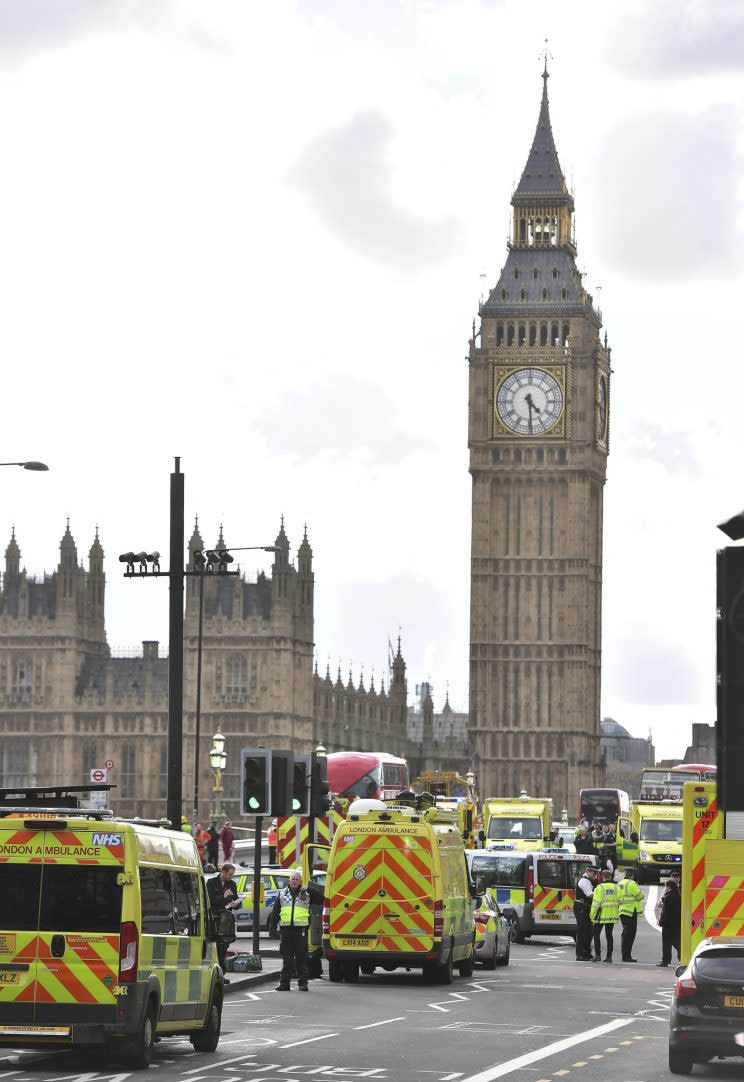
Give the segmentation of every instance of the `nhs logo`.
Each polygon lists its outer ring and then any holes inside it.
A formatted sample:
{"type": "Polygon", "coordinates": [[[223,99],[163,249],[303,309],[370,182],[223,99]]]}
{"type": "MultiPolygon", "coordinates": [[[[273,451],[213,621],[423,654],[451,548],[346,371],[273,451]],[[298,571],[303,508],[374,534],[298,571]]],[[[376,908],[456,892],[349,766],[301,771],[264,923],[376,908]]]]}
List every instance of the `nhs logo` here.
{"type": "Polygon", "coordinates": [[[92,833],[92,844],[100,846],[119,846],[122,842],[122,835],[115,833],[92,833]]]}

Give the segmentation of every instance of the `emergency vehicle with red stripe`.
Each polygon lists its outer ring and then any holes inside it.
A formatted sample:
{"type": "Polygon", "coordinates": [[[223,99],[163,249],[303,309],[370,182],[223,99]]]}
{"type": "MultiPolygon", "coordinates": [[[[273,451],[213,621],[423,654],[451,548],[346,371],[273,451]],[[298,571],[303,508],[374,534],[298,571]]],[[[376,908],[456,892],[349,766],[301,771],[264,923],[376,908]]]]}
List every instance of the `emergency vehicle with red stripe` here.
{"type": "Polygon", "coordinates": [[[322,922],[323,951],[328,960],[330,980],[358,981],[359,973],[372,974],[377,967],[390,971],[399,968],[423,970],[425,978],[450,984],[455,965],[463,977],[472,975],[474,963],[474,902],[478,893],[468,877],[463,840],[455,814],[430,806],[419,808],[392,804],[372,799],[352,802],[346,822],[336,831],[329,857],[322,922]]]}
{"type": "Polygon", "coordinates": [[[163,828],[159,823],[116,819],[111,811],[87,811],[79,807],[88,790],[111,787],[96,785],[83,787],[0,789],[0,1042],[18,1047],[48,1045],[106,1045],[115,1057],[137,1069],[148,1066],[156,1036],[187,1035],[197,1051],[214,1051],[219,1041],[224,979],[216,957],[214,926],[195,840],[188,833],[163,828]]]}

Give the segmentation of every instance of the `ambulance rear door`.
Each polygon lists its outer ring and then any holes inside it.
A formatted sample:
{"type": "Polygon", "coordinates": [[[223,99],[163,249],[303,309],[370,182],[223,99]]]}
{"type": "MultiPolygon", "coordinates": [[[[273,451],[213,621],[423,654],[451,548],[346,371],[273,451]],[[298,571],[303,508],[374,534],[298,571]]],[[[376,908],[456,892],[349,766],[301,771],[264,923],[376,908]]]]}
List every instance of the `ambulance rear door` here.
{"type": "Polygon", "coordinates": [[[330,903],[330,947],[339,950],[390,952],[430,952],[433,948],[435,896],[434,857],[430,835],[404,832],[398,828],[382,833],[343,833],[342,826],[335,842],[334,858],[329,874],[332,881],[325,887],[330,903]]]}
{"type": "Polygon", "coordinates": [[[118,879],[124,867],[124,835],[98,823],[91,827],[50,829],[44,830],[41,894],[39,909],[35,1020],[37,1024],[59,1024],[80,1022],[115,1023],[115,987],[118,983],[119,945],[123,888],[118,879]]]}
{"type": "Polygon", "coordinates": [[[32,1025],[34,1021],[37,966],[37,940],[42,871],[43,831],[26,828],[22,820],[6,818],[0,821],[0,861],[2,884],[0,891],[0,1039],[12,1039],[12,1035],[3,1033],[17,1026],[32,1025]]]}
{"type": "Polygon", "coordinates": [[[575,883],[570,880],[568,874],[568,866],[574,862],[565,857],[539,854],[536,861],[536,881],[534,891],[534,919],[537,924],[545,923],[556,927],[556,934],[561,934],[561,929],[565,928],[569,931],[575,931],[575,918],[573,912],[573,905],[575,898],[575,883]]]}

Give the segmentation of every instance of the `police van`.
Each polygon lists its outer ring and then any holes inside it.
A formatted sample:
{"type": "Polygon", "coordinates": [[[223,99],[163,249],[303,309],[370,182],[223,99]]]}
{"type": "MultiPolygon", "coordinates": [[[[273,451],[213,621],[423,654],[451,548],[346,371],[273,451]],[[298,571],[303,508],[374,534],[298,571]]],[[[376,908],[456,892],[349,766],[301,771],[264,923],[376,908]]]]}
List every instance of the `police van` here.
{"type": "Polygon", "coordinates": [[[456,966],[462,976],[472,976],[474,964],[474,902],[477,892],[469,883],[462,835],[455,814],[434,807],[419,808],[385,803],[375,799],[361,799],[350,804],[347,819],[335,833],[328,864],[322,920],[323,953],[328,960],[330,980],[358,981],[359,973],[372,974],[377,967],[390,971],[399,967],[422,970],[426,979],[449,984],[456,966]]]}
{"type": "Polygon", "coordinates": [[[138,1070],[149,1065],[156,1036],[187,1035],[196,1051],[214,1051],[219,1043],[223,994],[223,975],[217,960],[214,930],[203,874],[194,839],[185,832],[166,829],[156,823],[116,819],[110,811],[85,811],[78,806],[87,790],[98,787],[0,789],[0,1041],[17,1047],[106,1045],[113,1057],[138,1070]]]}
{"type": "Polygon", "coordinates": [[[568,935],[575,938],[577,928],[573,908],[576,895],[576,885],[587,865],[598,865],[597,857],[589,854],[578,854],[565,849],[548,848],[540,852],[519,852],[513,846],[505,845],[487,850],[470,851],[466,854],[471,880],[478,876],[495,897],[503,914],[509,920],[511,941],[519,943],[534,935],[568,935]]]}

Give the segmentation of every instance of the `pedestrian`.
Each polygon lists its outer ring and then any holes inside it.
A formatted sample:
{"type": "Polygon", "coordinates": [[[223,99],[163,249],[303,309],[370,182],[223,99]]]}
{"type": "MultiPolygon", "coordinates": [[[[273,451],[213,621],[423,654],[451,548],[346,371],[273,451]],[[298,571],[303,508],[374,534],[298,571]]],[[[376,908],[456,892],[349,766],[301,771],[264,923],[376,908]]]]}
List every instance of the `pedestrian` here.
{"type": "Polygon", "coordinates": [[[219,838],[222,845],[224,860],[231,860],[233,852],[234,836],[231,825],[231,821],[226,820],[219,834],[219,838]]]}
{"type": "Polygon", "coordinates": [[[215,820],[211,820],[206,832],[209,836],[209,840],[205,843],[206,857],[207,862],[217,866],[219,858],[219,834],[217,829],[215,820]]]}
{"type": "Polygon", "coordinates": [[[227,860],[216,877],[207,880],[207,890],[216,926],[216,944],[219,964],[224,974],[226,967],[226,957],[228,946],[236,939],[234,910],[240,906],[237,887],[233,877],[236,866],[227,860]]]}
{"type": "Polygon", "coordinates": [[[181,818],[181,831],[192,834],[192,828],[186,817],[182,815],[181,818]]]}
{"type": "Polygon", "coordinates": [[[209,839],[209,835],[207,831],[202,828],[200,823],[196,822],[194,828],[194,832],[199,858],[203,868],[206,862],[206,844],[209,839]]]}
{"type": "Polygon", "coordinates": [[[661,909],[659,922],[662,932],[662,960],[656,964],[660,967],[668,967],[672,959],[672,946],[676,950],[678,962],[680,954],[681,920],[681,899],[679,889],[675,881],[671,879],[667,880],[661,900],[661,909]]]}
{"type": "Polygon", "coordinates": [[[595,852],[593,843],[586,826],[580,827],[575,836],[574,843],[576,853],[587,855],[591,855],[595,852]]]}
{"type": "Polygon", "coordinates": [[[577,924],[576,947],[576,960],[585,961],[591,961],[592,922],[590,916],[590,910],[593,892],[597,881],[597,868],[592,864],[587,863],[577,883],[573,909],[577,924]]]}
{"type": "Polygon", "coordinates": [[[279,927],[282,965],[277,991],[289,991],[294,966],[300,991],[308,991],[308,968],[307,943],[311,904],[322,904],[323,892],[314,884],[302,885],[302,869],[294,869],[290,874],[288,884],[277,895],[269,919],[269,932],[275,934],[279,927]]]}
{"type": "Polygon", "coordinates": [[[617,887],[613,880],[613,874],[605,868],[602,872],[602,880],[596,886],[593,894],[590,915],[594,928],[593,932],[594,950],[593,962],[601,961],[601,933],[604,926],[606,941],[606,955],[603,961],[612,963],[612,959],[614,942],[613,935],[614,926],[619,916],[618,891],[617,887]]]}
{"type": "Polygon", "coordinates": [[[634,868],[627,868],[625,872],[625,877],[618,885],[619,915],[622,926],[621,943],[621,951],[622,961],[632,963],[638,962],[632,955],[632,948],[636,937],[638,916],[644,910],[644,896],[642,890],[636,881],[636,872],[634,868]]]}

